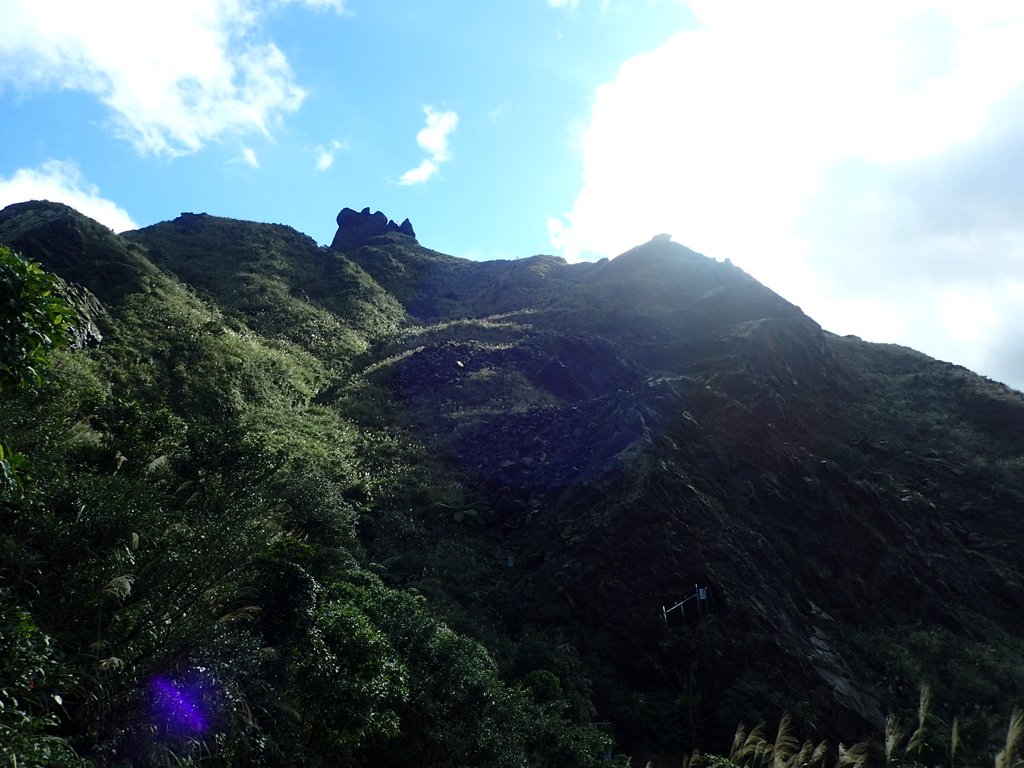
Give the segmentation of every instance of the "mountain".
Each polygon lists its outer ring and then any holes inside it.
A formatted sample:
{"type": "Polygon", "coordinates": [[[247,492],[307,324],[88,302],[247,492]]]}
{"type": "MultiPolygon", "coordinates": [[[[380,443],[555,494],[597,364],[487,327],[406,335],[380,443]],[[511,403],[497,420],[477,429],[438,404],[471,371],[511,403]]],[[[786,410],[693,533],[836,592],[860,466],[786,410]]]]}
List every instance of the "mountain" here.
{"type": "MultiPolygon", "coordinates": [[[[128,500],[153,485],[150,533],[187,553],[189,537],[170,540],[163,530],[193,492],[245,531],[228,583],[238,594],[220,608],[251,608],[245,636],[286,658],[326,625],[363,666],[344,673],[356,679],[392,651],[412,682],[375,701],[349,695],[316,716],[328,721],[358,698],[366,723],[338,723],[330,748],[308,734],[282,736],[267,713],[252,718],[278,755],[343,755],[353,764],[451,764],[455,739],[409,702],[428,702],[438,724],[458,720],[438,683],[452,668],[405,643],[382,606],[403,606],[436,633],[449,627],[496,670],[486,685],[549,717],[544,734],[515,731],[527,752],[482,752],[458,764],[587,764],[602,733],[637,764],[676,765],[694,748],[726,752],[737,723],[777,722],[788,711],[806,738],[850,741],[882,734],[889,711],[911,720],[922,682],[933,692],[927,744],[917,759],[940,759],[955,715],[967,753],[989,754],[1006,714],[1024,698],[1024,523],[1024,395],[906,348],[835,336],[738,268],[658,237],[611,260],[573,265],[551,256],[473,263],[420,246],[411,224],[345,208],[330,248],[286,227],[193,214],[118,236],[63,205],[27,202],[0,211],[0,240],[61,277],[80,316],[79,348],[58,357],[55,392],[3,409],[0,432],[56,480],[39,480],[32,505],[54,509],[53,536],[72,536],[69,516],[89,483],[128,500]],[[327,606],[362,615],[341,620],[309,596],[340,573],[350,574],[327,606]],[[239,518],[231,504],[240,499],[259,512],[239,518]],[[45,428],[23,414],[47,412],[45,428]],[[418,683],[415,669],[441,669],[418,683]]],[[[137,753],[77,701],[54,727],[84,755],[99,744],[130,763],[137,753]]],[[[75,553],[36,540],[22,508],[13,542],[47,568],[95,561],[108,536],[75,553]]],[[[269,672],[252,652],[253,673],[304,722],[302,657],[269,672]]],[[[11,597],[73,659],[81,628],[54,620],[24,576],[11,597]]],[[[115,711],[124,718],[149,662],[137,660],[115,711]]],[[[206,631],[220,619],[195,615],[192,647],[222,642],[206,631]]],[[[197,666],[184,640],[164,665],[197,666]]],[[[109,622],[131,624],[132,597],[124,596],[109,622]]],[[[132,572],[136,591],[145,589],[143,569],[132,572]]],[[[223,650],[226,666],[249,655],[223,650]]],[[[222,556],[199,547],[196,562],[222,556]]],[[[482,743],[479,729],[459,743],[482,743]]]]}

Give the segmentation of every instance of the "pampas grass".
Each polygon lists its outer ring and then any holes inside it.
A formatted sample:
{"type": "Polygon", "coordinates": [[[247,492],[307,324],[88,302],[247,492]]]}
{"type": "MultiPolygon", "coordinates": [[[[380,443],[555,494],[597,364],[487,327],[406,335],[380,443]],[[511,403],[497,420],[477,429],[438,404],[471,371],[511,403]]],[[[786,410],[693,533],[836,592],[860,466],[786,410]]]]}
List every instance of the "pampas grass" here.
{"type": "Polygon", "coordinates": [[[959,717],[954,717],[951,725],[950,742],[950,767],[953,768],[955,762],[956,754],[960,745],[959,717]]]}
{"type": "MultiPolygon", "coordinates": [[[[767,741],[763,723],[750,730],[742,722],[736,730],[727,764],[722,758],[695,752],[684,766],[691,768],[701,765],[727,765],[743,768],[823,768],[829,753],[828,743],[824,740],[815,747],[809,740],[798,748],[792,717],[787,713],[781,718],[774,742],[767,741]]],[[[921,686],[917,717],[917,726],[907,742],[903,760],[896,756],[906,735],[895,715],[890,713],[885,722],[884,747],[886,765],[894,768],[915,766],[921,768],[924,754],[930,750],[927,742],[929,722],[933,725],[938,721],[931,711],[933,689],[926,683],[921,686]]],[[[1019,754],[1024,741],[1024,710],[1016,706],[1012,713],[1004,744],[995,757],[995,768],[1024,768],[1024,755],[1019,754]]],[[[839,743],[835,768],[862,768],[867,765],[871,755],[871,745],[867,742],[859,742],[849,747],[839,743]]],[[[954,717],[950,725],[949,744],[949,767],[953,768],[962,745],[960,717],[954,717]]]]}
{"type": "Polygon", "coordinates": [[[893,713],[889,713],[885,725],[885,748],[886,764],[891,766],[893,757],[904,737],[905,733],[900,729],[897,719],[893,713]]]}
{"type": "Polygon", "coordinates": [[[852,768],[862,768],[867,762],[869,755],[869,748],[867,744],[863,742],[859,742],[848,748],[841,744],[839,746],[836,768],[844,768],[849,765],[852,768]]]}
{"type": "Polygon", "coordinates": [[[119,576],[112,579],[103,587],[102,593],[106,596],[115,598],[119,600],[123,600],[129,596],[131,592],[132,585],[134,581],[134,575],[130,575],[119,576]]]}
{"type": "Polygon", "coordinates": [[[775,742],[771,746],[772,768],[788,768],[792,756],[797,752],[799,744],[792,732],[792,719],[789,713],[785,713],[780,722],[777,731],[775,742]]]}
{"type": "Polygon", "coordinates": [[[729,754],[729,760],[734,763],[738,762],[739,757],[746,741],[747,733],[745,723],[741,722],[737,727],[733,739],[729,754]]]}
{"type": "Polygon", "coordinates": [[[1015,707],[1012,713],[1004,747],[995,757],[995,768],[1012,768],[1023,761],[1015,760],[1016,749],[1024,734],[1024,711],[1015,707]]]}
{"type": "Polygon", "coordinates": [[[918,712],[918,727],[910,737],[905,752],[906,756],[915,753],[919,760],[926,746],[927,730],[927,725],[931,704],[932,690],[930,685],[926,682],[921,684],[918,712]]]}
{"type": "Polygon", "coordinates": [[[794,733],[792,717],[786,712],[781,719],[773,742],[769,742],[765,736],[765,723],[760,724],[748,732],[745,724],[741,723],[736,730],[728,760],[733,764],[750,768],[805,768],[822,765],[828,753],[828,744],[824,740],[816,746],[808,740],[801,746],[794,733]]]}

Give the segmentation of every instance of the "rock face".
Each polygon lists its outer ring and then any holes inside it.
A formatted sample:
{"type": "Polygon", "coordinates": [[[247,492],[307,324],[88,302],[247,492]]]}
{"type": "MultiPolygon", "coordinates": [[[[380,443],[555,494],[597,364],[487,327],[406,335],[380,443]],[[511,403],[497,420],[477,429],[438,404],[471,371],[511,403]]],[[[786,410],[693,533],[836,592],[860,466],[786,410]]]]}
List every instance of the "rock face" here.
{"type": "Polygon", "coordinates": [[[75,310],[74,322],[70,330],[71,347],[78,349],[95,347],[104,341],[104,333],[100,326],[109,324],[109,312],[91,291],[75,283],[68,283],[60,278],[59,291],[62,296],[75,310]]]}
{"type": "Polygon", "coordinates": [[[416,239],[415,233],[408,217],[400,225],[391,220],[380,211],[371,214],[368,206],[360,212],[347,207],[340,211],[337,218],[338,230],[331,244],[331,250],[348,250],[361,246],[373,238],[394,232],[416,239]]]}
{"type": "Polygon", "coordinates": [[[182,212],[178,218],[174,220],[173,224],[178,232],[185,235],[193,235],[201,233],[205,226],[208,215],[205,213],[198,214],[190,212],[182,212]]]}

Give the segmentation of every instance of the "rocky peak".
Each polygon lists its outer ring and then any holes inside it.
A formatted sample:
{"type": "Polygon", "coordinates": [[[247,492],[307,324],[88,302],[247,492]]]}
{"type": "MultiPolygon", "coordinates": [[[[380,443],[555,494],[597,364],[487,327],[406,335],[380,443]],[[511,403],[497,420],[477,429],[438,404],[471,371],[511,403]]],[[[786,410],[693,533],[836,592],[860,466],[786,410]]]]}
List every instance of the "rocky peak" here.
{"type": "Polygon", "coordinates": [[[401,224],[397,224],[380,211],[371,214],[369,206],[360,211],[345,207],[337,215],[338,230],[330,247],[334,250],[348,250],[363,245],[370,239],[390,233],[398,233],[414,239],[416,236],[410,221],[407,217],[401,224]]]}

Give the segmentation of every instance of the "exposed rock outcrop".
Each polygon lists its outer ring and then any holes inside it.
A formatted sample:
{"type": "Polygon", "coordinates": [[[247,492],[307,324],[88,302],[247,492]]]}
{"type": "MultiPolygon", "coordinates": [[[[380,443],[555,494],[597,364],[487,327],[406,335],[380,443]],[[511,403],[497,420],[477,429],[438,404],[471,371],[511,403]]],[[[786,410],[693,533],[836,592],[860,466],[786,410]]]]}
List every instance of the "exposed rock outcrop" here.
{"type": "Polygon", "coordinates": [[[185,235],[193,235],[201,233],[205,227],[208,216],[205,212],[197,214],[192,212],[183,212],[172,223],[178,232],[185,235]]]}
{"type": "Polygon", "coordinates": [[[374,238],[390,233],[397,233],[415,239],[416,235],[410,221],[407,217],[400,225],[391,220],[380,211],[371,214],[368,206],[359,212],[347,207],[340,211],[337,218],[338,230],[330,247],[334,250],[348,250],[362,245],[374,238]]]}
{"type": "Polygon", "coordinates": [[[104,339],[104,333],[100,325],[109,327],[109,314],[107,310],[94,294],[84,287],[75,283],[69,283],[58,277],[59,293],[70,305],[74,310],[74,319],[70,327],[70,339],[72,347],[77,349],[97,347],[104,339]]]}

